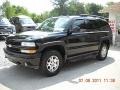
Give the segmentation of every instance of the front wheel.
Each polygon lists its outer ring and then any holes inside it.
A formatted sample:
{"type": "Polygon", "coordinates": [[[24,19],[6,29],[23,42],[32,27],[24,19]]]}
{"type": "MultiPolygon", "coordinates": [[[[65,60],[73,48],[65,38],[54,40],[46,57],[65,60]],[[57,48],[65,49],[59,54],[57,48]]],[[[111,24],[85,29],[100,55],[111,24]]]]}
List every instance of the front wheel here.
{"type": "Polygon", "coordinates": [[[101,44],[99,52],[96,58],[99,60],[105,60],[107,56],[109,47],[108,46],[108,45],[104,43],[102,44],[101,44]]]}
{"type": "Polygon", "coordinates": [[[61,55],[58,51],[54,50],[49,50],[51,51],[47,51],[43,53],[43,55],[41,65],[41,70],[44,75],[49,76],[53,76],[59,73],[60,70],[63,64],[62,56],[61,55]]]}

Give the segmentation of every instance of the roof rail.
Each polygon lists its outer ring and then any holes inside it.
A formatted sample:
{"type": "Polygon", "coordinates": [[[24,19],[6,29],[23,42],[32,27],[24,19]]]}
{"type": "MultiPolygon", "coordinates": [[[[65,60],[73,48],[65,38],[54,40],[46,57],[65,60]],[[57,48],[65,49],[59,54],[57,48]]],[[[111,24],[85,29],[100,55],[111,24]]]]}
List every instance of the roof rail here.
{"type": "Polygon", "coordinates": [[[93,17],[97,18],[106,19],[102,16],[94,15],[84,14],[80,14],[81,17],[93,17]]]}
{"type": "Polygon", "coordinates": [[[94,15],[89,15],[92,17],[101,18],[102,19],[106,19],[102,16],[94,15]]]}

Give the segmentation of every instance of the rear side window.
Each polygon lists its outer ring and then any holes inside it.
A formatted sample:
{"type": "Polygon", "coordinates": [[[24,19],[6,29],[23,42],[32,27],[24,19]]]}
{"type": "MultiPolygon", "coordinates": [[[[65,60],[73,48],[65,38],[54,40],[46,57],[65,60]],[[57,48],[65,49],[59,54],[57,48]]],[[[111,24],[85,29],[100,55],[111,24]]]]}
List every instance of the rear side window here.
{"type": "Polygon", "coordinates": [[[108,23],[102,20],[96,20],[96,28],[101,28],[108,25],[108,23]]]}
{"type": "Polygon", "coordinates": [[[108,23],[102,20],[98,19],[99,20],[86,20],[86,29],[96,29],[101,28],[108,25],[108,23]]]}
{"type": "Polygon", "coordinates": [[[86,20],[85,23],[85,28],[88,29],[95,29],[96,27],[95,22],[96,24],[95,20],[86,20]]]}

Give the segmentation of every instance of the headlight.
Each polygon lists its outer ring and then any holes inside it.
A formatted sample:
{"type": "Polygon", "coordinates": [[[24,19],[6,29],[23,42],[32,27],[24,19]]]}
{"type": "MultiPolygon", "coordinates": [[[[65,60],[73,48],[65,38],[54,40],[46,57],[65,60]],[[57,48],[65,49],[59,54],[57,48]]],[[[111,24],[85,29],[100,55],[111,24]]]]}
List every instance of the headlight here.
{"type": "Polygon", "coordinates": [[[21,42],[21,46],[33,47],[37,46],[35,44],[35,42],[21,42]]]}

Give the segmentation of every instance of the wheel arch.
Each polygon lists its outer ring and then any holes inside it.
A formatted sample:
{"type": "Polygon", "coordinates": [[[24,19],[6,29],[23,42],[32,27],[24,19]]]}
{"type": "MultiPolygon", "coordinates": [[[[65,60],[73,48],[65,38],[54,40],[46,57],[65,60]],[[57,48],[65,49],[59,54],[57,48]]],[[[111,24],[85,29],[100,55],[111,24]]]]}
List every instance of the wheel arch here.
{"type": "Polygon", "coordinates": [[[100,41],[99,49],[100,51],[100,46],[104,43],[105,45],[106,43],[109,49],[110,47],[111,42],[110,42],[109,38],[102,38],[100,41]]]}
{"type": "Polygon", "coordinates": [[[62,56],[63,60],[66,61],[66,50],[64,46],[62,45],[52,45],[42,48],[41,53],[41,54],[43,57],[43,53],[50,50],[55,50],[59,52],[62,56]]]}

